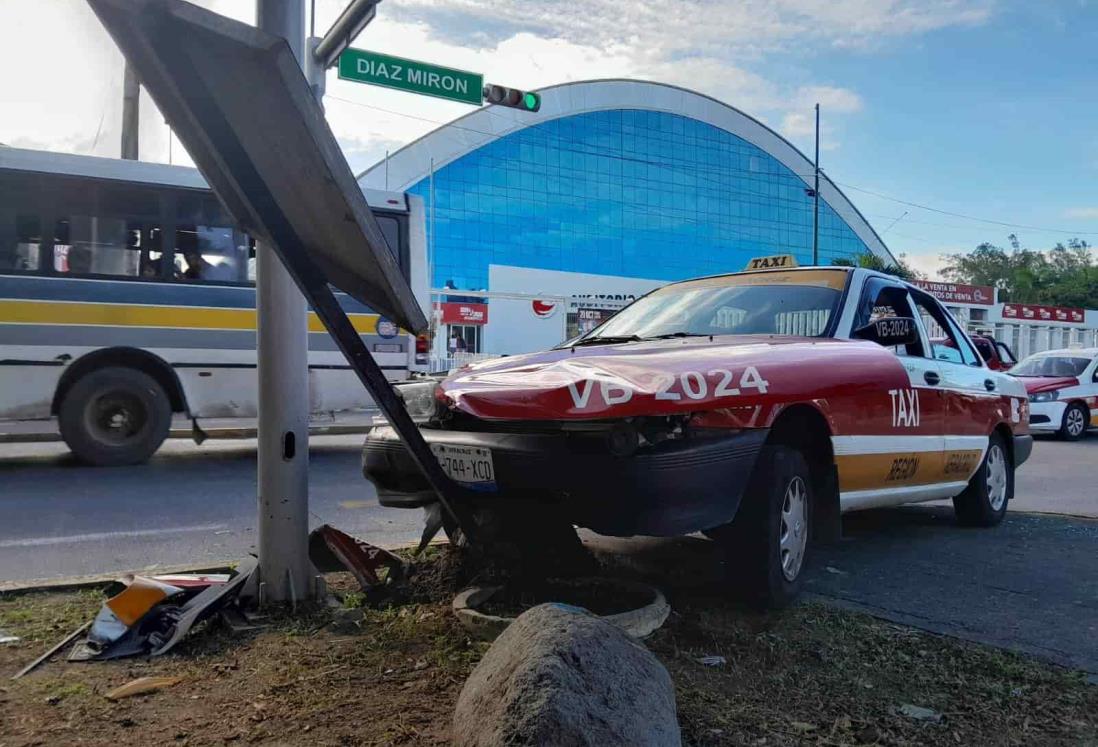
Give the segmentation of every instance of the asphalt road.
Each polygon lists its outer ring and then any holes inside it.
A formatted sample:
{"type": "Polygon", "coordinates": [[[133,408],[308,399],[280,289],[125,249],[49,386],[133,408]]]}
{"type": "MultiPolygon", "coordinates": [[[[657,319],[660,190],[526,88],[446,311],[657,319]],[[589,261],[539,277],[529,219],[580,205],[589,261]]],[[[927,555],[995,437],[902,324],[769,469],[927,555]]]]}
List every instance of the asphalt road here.
{"type": "MultiPolygon", "coordinates": [[[[213,563],[238,558],[251,549],[255,541],[255,441],[209,440],[201,448],[186,440],[170,440],[147,465],[122,468],[90,468],[75,464],[62,443],[0,444],[0,582],[113,572],[192,563],[213,563]]],[[[390,546],[417,540],[421,525],[420,512],[383,509],[358,469],[361,435],[312,437],[310,450],[311,524],[330,523],[373,543],[390,546]]],[[[1040,439],[1029,462],[1019,472],[1012,510],[1063,513],[1098,518],[1098,491],[1095,487],[1095,464],[1098,460],[1098,434],[1075,444],[1040,439]]]]}
{"type": "Polygon", "coordinates": [[[1011,505],[1012,510],[1062,514],[1098,518],[1098,432],[1092,431],[1078,442],[1063,442],[1044,436],[1037,437],[1033,455],[1016,473],[1015,499],[1011,505]]]}
{"type": "MultiPolygon", "coordinates": [[[[62,443],[0,444],[0,581],[51,578],[193,564],[216,563],[243,557],[256,543],[256,471],[255,440],[207,441],[201,448],[186,440],[170,440],[147,465],[119,468],[91,468],[75,464],[62,443]]],[[[362,478],[359,464],[362,435],[313,437],[310,441],[310,524],[328,523],[375,543],[391,546],[417,540],[422,526],[420,512],[380,508],[371,486],[362,478]]]]}

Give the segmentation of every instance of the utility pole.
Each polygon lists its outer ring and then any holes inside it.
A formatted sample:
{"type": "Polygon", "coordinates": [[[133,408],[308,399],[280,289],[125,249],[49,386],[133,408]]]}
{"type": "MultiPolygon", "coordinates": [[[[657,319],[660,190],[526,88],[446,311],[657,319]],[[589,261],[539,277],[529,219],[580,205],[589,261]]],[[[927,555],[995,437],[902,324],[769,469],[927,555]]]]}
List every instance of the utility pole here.
{"type": "MultiPolygon", "coordinates": [[[[257,351],[258,355],[258,542],[261,601],[298,601],[312,597],[313,569],[308,557],[308,424],[309,417],[307,312],[305,300],[272,247],[256,242],[257,351]]],[[[299,62],[305,68],[304,29],[305,9],[303,0],[256,0],[258,28],[286,39],[299,62]]]]}
{"type": "Polygon", "coordinates": [[[137,160],[139,156],[139,105],[140,85],[136,72],[127,60],[124,67],[123,103],[121,139],[121,159],[137,160]]]}
{"type": "Polygon", "coordinates": [[[819,103],[815,103],[815,153],[814,176],[814,187],[813,191],[814,203],[813,238],[813,266],[817,266],[819,262],[818,246],[819,240],[819,196],[820,180],[819,157],[820,108],[819,103]]]}

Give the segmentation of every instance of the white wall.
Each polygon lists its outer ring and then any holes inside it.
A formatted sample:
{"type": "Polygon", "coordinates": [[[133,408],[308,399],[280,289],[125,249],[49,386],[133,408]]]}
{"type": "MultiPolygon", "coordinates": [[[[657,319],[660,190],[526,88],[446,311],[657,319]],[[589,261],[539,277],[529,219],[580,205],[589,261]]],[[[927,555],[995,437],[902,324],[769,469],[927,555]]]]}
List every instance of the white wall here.
{"type": "Polygon", "coordinates": [[[492,298],[489,304],[489,321],[484,331],[483,351],[492,354],[513,354],[542,350],[553,346],[565,340],[568,301],[575,296],[601,295],[622,297],[627,301],[662,285],[667,281],[638,278],[567,272],[499,265],[489,265],[489,291],[493,293],[513,293],[525,296],[517,299],[492,298]],[[544,295],[558,304],[552,315],[541,317],[534,313],[532,300],[544,295]]]}

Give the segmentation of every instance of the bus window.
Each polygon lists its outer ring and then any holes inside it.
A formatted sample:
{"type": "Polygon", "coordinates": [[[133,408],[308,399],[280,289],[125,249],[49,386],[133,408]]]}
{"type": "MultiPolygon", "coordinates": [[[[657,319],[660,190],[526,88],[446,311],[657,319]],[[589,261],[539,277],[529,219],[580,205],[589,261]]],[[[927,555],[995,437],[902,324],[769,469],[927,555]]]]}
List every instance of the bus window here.
{"type": "Polygon", "coordinates": [[[40,220],[37,215],[5,215],[0,234],[0,271],[10,270],[19,271],[34,271],[39,269],[39,251],[41,244],[40,220]]]}
{"type": "Polygon", "coordinates": [[[120,218],[78,215],[56,220],[54,231],[53,266],[55,272],[77,275],[95,274],[128,277],[137,277],[140,273],[142,253],[149,251],[146,245],[147,229],[141,223],[120,218]]]}
{"type": "Polygon", "coordinates": [[[177,226],[174,250],[174,276],[177,280],[237,283],[246,282],[246,247],[237,245],[236,237],[241,235],[237,231],[235,237],[233,227],[191,224],[177,226]]]}

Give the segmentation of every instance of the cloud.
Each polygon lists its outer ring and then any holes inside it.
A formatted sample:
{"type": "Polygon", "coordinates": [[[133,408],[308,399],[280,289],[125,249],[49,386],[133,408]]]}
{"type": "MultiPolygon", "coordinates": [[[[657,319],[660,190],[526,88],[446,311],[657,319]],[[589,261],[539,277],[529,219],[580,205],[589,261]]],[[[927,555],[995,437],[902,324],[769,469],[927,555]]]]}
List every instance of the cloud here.
{"type": "Polygon", "coordinates": [[[952,247],[944,247],[934,250],[906,251],[899,255],[907,264],[930,280],[943,279],[942,270],[946,263],[944,256],[948,254],[966,251],[964,248],[952,247]]]}
{"type": "Polygon", "coordinates": [[[797,90],[795,98],[801,105],[809,107],[819,103],[822,110],[847,114],[861,111],[863,107],[863,102],[860,96],[850,89],[832,86],[821,85],[802,87],[797,90]]]}
{"type": "Polygon", "coordinates": [[[1064,210],[1063,217],[1071,219],[1094,220],[1098,220],[1098,207],[1077,207],[1064,210]]]}
{"type": "Polygon", "coordinates": [[[834,118],[859,112],[864,108],[863,99],[853,90],[834,86],[820,85],[799,88],[791,97],[792,103],[797,109],[786,113],[777,129],[789,139],[807,139],[815,136],[815,104],[819,102],[821,109],[821,125],[820,144],[821,150],[836,150],[839,146],[834,118]]]}
{"type": "MultiPolygon", "coordinates": [[[[673,6],[618,0],[405,0],[384,5],[357,44],[376,50],[486,73],[488,81],[529,88],[591,78],[633,77],[681,85],[718,98],[811,145],[811,106],[818,100],[826,113],[821,147],[837,148],[843,116],[856,116],[866,105],[856,91],[828,83],[808,81],[782,82],[759,72],[767,54],[793,50],[802,53],[839,46],[869,48],[871,40],[926,33],[943,27],[981,23],[991,11],[990,0],[694,0],[682,0],[673,6]]],[[[120,141],[122,57],[87,6],[77,0],[39,0],[0,5],[0,67],[19,70],[29,58],[37,61],[32,70],[8,78],[0,120],[0,141],[18,146],[117,156],[120,141]],[[47,29],[63,54],[41,55],[32,29],[47,29]]],[[[356,171],[381,158],[386,152],[470,111],[468,106],[339,80],[328,75],[327,121],[356,171]]],[[[141,158],[164,161],[179,163],[191,163],[146,95],[142,99],[141,158]]],[[[247,23],[254,23],[253,0],[200,0],[201,4],[247,23]]],[[[318,0],[317,33],[323,33],[347,0],[318,0]]]]}
{"type": "Polygon", "coordinates": [[[732,49],[743,55],[787,49],[793,45],[864,47],[875,45],[884,39],[924,33],[947,27],[984,23],[991,13],[992,0],[725,0],[680,0],[674,4],[637,2],[633,0],[446,0],[402,0],[400,12],[403,17],[427,22],[452,40],[467,41],[471,35],[497,40],[526,29],[543,36],[565,37],[581,44],[600,47],[610,44],[639,44],[668,53],[725,54],[732,49]]]}
{"type": "Polygon", "coordinates": [[[782,133],[789,137],[795,138],[813,136],[815,131],[815,123],[814,116],[803,112],[790,112],[783,118],[779,128],[782,133]]]}

